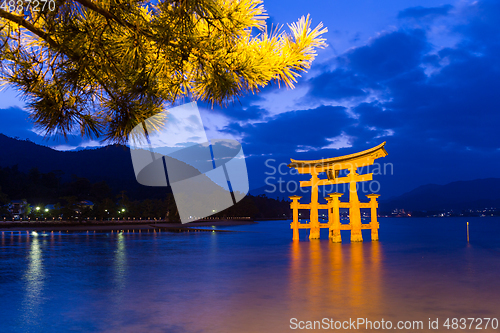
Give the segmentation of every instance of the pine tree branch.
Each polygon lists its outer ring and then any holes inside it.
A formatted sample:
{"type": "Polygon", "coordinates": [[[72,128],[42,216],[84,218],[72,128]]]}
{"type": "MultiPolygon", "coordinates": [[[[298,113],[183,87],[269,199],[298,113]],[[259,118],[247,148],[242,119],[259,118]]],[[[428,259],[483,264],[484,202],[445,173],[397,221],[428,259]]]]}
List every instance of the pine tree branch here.
{"type": "MultiPolygon", "coordinates": [[[[12,14],[4,10],[0,9],[0,17],[15,23],[25,28],[31,32],[38,36],[47,42],[51,46],[55,49],[60,51],[74,61],[79,62],[80,57],[76,56],[71,52],[63,47],[51,38],[48,34],[41,30],[37,28],[28,22],[21,16],[12,14]]],[[[101,85],[111,98],[115,99],[114,95],[108,88],[99,78],[96,74],[91,71],[89,72],[96,80],[101,85]]]]}
{"type": "Polygon", "coordinates": [[[23,27],[41,38],[47,42],[51,46],[56,49],[61,49],[61,46],[55,41],[45,32],[37,28],[33,25],[27,21],[21,16],[12,14],[0,8],[0,17],[15,23],[23,27]]]}
{"type": "Polygon", "coordinates": [[[69,5],[59,0],[58,10],[43,16],[25,17],[21,14],[0,10],[0,18],[11,30],[6,31],[0,26],[3,43],[13,44],[12,48],[0,48],[0,80],[15,84],[23,89],[37,116],[34,120],[47,133],[67,133],[75,126],[81,127],[83,135],[95,134],[115,142],[126,139],[135,125],[161,111],[165,102],[173,103],[177,98],[190,97],[222,105],[248,91],[254,92],[274,81],[292,87],[300,73],[308,69],[317,49],[324,47],[321,27],[310,29],[310,20],[304,18],[291,26],[292,34],[270,33],[264,31],[261,37],[251,37],[251,28],[264,28],[263,13],[260,0],[222,1],[203,0],[185,1],[159,0],[169,8],[158,7],[157,11],[148,11],[142,3],[114,1],[104,3],[97,0],[70,0],[69,5]]]}
{"type": "Polygon", "coordinates": [[[129,28],[133,30],[137,30],[137,26],[134,25],[126,21],[104,9],[95,4],[91,1],[87,0],[74,0],[79,3],[83,6],[91,10],[100,14],[109,20],[112,20],[118,23],[124,27],[129,28]]]}

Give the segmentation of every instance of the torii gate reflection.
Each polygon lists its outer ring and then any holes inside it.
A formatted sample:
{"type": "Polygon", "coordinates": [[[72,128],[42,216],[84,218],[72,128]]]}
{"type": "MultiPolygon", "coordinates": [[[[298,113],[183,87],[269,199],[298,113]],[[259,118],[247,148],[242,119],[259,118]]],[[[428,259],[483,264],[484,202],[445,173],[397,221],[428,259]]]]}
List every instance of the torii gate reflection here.
{"type": "Polygon", "coordinates": [[[293,221],[291,225],[293,232],[293,240],[299,240],[299,229],[310,229],[309,239],[320,239],[320,228],[329,228],[329,238],[334,242],[341,242],[340,230],[351,230],[351,242],[363,242],[361,229],[371,229],[371,237],[373,241],[378,240],[378,232],[379,224],[377,220],[378,194],[370,194],[366,196],[371,200],[367,203],[360,203],[357,192],[357,182],[373,180],[373,173],[357,175],[357,168],[372,165],[377,158],[388,156],[384,147],[386,142],[370,149],[357,153],[333,158],[317,160],[301,161],[292,159],[288,167],[296,169],[299,174],[311,174],[311,181],[300,181],[300,187],[311,187],[311,204],[299,204],[300,196],[289,196],[292,201],[291,206],[293,213],[293,221]],[[340,193],[330,193],[326,199],[328,204],[319,204],[318,199],[318,186],[332,185],[349,183],[349,202],[340,202],[339,198],[344,194],[340,193]],[[310,209],[310,222],[306,224],[299,223],[298,214],[298,209],[310,209]],[[360,208],[371,208],[371,223],[362,225],[360,208]],[[340,208],[349,208],[350,224],[340,224],[340,208]],[[328,223],[320,223],[318,217],[318,209],[328,209],[328,223]],[[340,170],[348,170],[349,174],[344,177],[338,178],[340,170]],[[327,179],[318,178],[319,173],[326,173],[327,179]]]}
{"type": "Polygon", "coordinates": [[[309,242],[291,242],[290,247],[290,261],[289,292],[290,316],[293,317],[300,313],[301,318],[315,319],[333,316],[338,319],[362,317],[370,317],[375,318],[386,311],[384,303],[384,286],[382,277],[384,273],[382,244],[378,242],[342,244],[313,240],[309,242]]]}

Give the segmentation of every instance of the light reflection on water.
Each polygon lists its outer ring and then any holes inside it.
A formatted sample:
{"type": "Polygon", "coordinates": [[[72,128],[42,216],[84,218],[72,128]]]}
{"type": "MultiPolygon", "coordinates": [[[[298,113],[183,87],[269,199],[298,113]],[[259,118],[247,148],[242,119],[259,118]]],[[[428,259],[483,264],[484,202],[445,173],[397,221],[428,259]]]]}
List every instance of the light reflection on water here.
{"type": "Polygon", "coordinates": [[[290,286],[289,290],[291,303],[294,307],[292,312],[304,320],[322,320],[319,315],[323,313],[326,317],[348,318],[357,314],[363,314],[368,317],[381,307],[381,244],[377,242],[342,244],[314,240],[309,242],[294,242],[291,247],[291,253],[290,286]]]}
{"type": "Polygon", "coordinates": [[[500,218],[471,220],[471,244],[465,243],[464,219],[385,219],[381,221],[380,242],[374,242],[354,243],[334,244],[325,239],[310,241],[301,232],[301,241],[292,241],[288,221],[263,222],[259,224],[226,228],[250,232],[226,233],[192,233],[174,234],[155,231],[99,233],[89,232],[43,232],[35,233],[3,232],[1,236],[0,261],[0,332],[60,332],[64,331],[133,332],[287,332],[292,317],[302,320],[365,318],[372,320],[422,320],[427,326],[428,318],[467,317],[500,317],[499,298],[500,218]]]}
{"type": "Polygon", "coordinates": [[[32,232],[31,235],[26,233],[26,243],[29,244],[28,257],[28,263],[23,278],[26,290],[23,296],[24,296],[23,306],[26,310],[23,314],[23,321],[31,325],[35,325],[40,319],[39,317],[40,309],[43,299],[43,290],[45,277],[43,267],[42,256],[42,252],[40,247],[40,243],[37,232],[32,232]]]}
{"type": "Polygon", "coordinates": [[[116,244],[115,257],[113,262],[114,268],[115,281],[116,289],[120,290],[126,288],[126,283],[127,265],[126,242],[125,237],[123,232],[118,232],[116,239],[116,244]]]}

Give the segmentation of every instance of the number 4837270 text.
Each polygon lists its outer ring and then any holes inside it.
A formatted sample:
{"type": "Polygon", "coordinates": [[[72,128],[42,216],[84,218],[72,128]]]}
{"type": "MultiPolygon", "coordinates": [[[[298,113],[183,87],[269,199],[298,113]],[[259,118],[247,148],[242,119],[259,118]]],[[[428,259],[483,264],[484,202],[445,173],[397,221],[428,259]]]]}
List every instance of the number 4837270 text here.
{"type": "Polygon", "coordinates": [[[27,11],[31,10],[35,12],[46,11],[55,11],[55,0],[3,0],[0,7],[1,9],[9,12],[13,12],[21,14],[27,11]]]}

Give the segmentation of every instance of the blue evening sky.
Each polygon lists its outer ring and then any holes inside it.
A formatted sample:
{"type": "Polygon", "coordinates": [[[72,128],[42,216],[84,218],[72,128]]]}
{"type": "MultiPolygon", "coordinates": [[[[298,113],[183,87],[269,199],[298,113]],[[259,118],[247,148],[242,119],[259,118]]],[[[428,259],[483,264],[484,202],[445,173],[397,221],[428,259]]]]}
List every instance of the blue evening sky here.
{"type": "MultiPolygon", "coordinates": [[[[212,137],[236,136],[242,143],[249,170],[251,189],[263,186],[271,169],[265,164],[276,166],[289,162],[289,158],[312,159],[338,156],[366,149],[385,141],[389,156],[379,161],[393,164],[393,175],[375,176],[381,183],[381,193],[388,196],[400,194],[420,185],[500,176],[499,100],[497,94],[500,84],[500,2],[493,0],[453,0],[441,1],[419,0],[344,0],[298,1],[268,0],[263,2],[273,24],[293,23],[302,15],[311,14],[314,26],[321,21],[330,30],[326,35],[328,48],[320,51],[310,71],[301,77],[294,90],[269,85],[257,95],[249,95],[228,108],[212,108],[200,103],[204,123],[212,137]]],[[[38,143],[61,149],[94,146],[100,143],[72,136],[67,143],[61,139],[44,140],[34,132],[22,109],[23,103],[12,90],[0,92],[0,132],[12,137],[28,138],[38,143]]],[[[271,178],[267,182],[277,182],[278,173],[271,178]]],[[[295,179],[289,175],[283,175],[283,179],[295,179]]]]}

